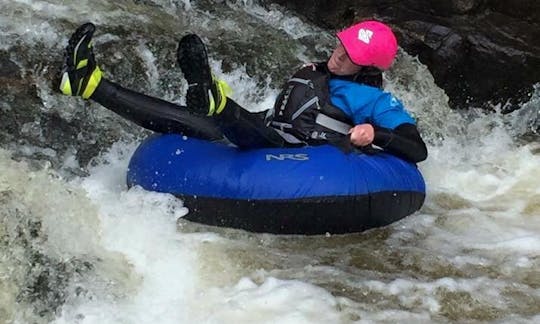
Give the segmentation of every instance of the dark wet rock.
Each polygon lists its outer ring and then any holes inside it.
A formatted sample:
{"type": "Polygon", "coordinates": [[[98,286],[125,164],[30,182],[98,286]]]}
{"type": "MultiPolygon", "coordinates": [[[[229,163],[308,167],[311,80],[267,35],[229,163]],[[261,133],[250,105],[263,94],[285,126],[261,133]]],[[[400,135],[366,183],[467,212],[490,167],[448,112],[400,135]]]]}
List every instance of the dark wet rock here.
{"type": "MultiPolygon", "coordinates": [[[[71,119],[60,115],[61,109],[47,109],[36,84],[36,78],[45,75],[50,81],[50,87],[55,91],[59,78],[57,74],[62,58],[60,54],[46,56],[49,61],[32,61],[32,49],[22,45],[15,45],[9,51],[0,51],[0,63],[2,67],[0,74],[0,96],[2,100],[0,104],[0,143],[3,148],[9,148],[13,150],[13,157],[18,160],[29,159],[49,162],[53,168],[58,169],[64,164],[65,155],[73,151],[79,163],[84,167],[94,157],[120,139],[132,135],[138,135],[142,133],[142,129],[134,128],[126,121],[111,113],[104,116],[91,106],[90,102],[82,102],[77,98],[69,98],[73,103],[77,103],[79,107],[72,108],[71,119]],[[35,66],[35,68],[22,70],[16,62],[25,66],[35,66]]],[[[75,173],[81,170],[71,170],[75,173]]]]}
{"type": "Polygon", "coordinates": [[[10,59],[7,52],[5,51],[0,51],[0,65],[3,69],[0,69],[0,78],[9,78],[20,74],[20,70],[18,66],[13,62],[10,59]]]}
{"type": "Polygon", "coordinates": [[[2,67],[0,75],[0,83],[3,85],[0,88],[0,96],[2,100],[0,103],[0,111],[2,115],[0,119],[0,130],[1,128],[0,137],[1,142],[7,142],[17,138],[23,125],[33,120],[34,113],[32,107],[39,103],[36,94],[35,87],[30,83],[28,79],[25,80],[17,64],[11,60],[9,51],[0,51],[0,62],[2,67]]]}
{"type": "Polygon", "coordinates": [[[465,107],[476,106],[489,107],[496,103],[503,103],[504,109],[511,110],[515,108],[517,103],[528,100],[534,84],[540,81],[540,2],[532,0],[523,0],[515,2],[474,0],[433,1],[421,0],[399,1],[395,0],[369,1],[356,0],[334,1],[327,0],[299,1],[269,0],[265,3],[277,3],[297,12],[313,22],[323,27],[337,30],[359,20],[377,18],[390,24],[395,30],[402,48],[412,55],[418,55],[420,61],[428,66],[439,86],[444,89],[449,96],[453,107],[465,107]]]}
{"type": "Polygon", "coordinates": [[[43,322],[53,320],[56,312],[64,303],[66,298],[66,291],[70,282],[76,278],[80,278],[93,269],[93,264],[87,261],[74,258],[66,260],[61,260],[47,255],[42,251],[41,246],[48,239],[42,230],[42,224],[38,215],[33,214],[29,209],[22,205],[13,191],[5,190],[0,192],[0,202],[3,207],[0,213],[0,245],[2,261],[10,265],[10,270],[15,274],[10,278],[10,282],[15,288],[16,302],[20,305],[28,305],[43,322]]]}

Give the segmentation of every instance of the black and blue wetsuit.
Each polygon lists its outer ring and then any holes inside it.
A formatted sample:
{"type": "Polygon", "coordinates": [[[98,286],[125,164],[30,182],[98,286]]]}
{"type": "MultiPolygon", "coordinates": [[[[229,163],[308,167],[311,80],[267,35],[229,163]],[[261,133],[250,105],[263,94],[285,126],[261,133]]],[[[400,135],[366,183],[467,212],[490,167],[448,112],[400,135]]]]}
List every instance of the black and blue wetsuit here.
{"type": "MultiPolygon", "coordinates": [[[[227,140],[243,148],[298,146],[287,141],[270,124],[267,112],[250,113],[228,97],[224,111],[219,115],[212,117],[196,115],[187,108],[124,88],[103,78],[90,98],[125,118],[147,129],[161,133],[177,133],[209,140],[227,140]]],[[[389,152],[412,162],[419,162],[427,158],[427,149],[417,129],[415,121],[405,110],[400,102],[391,95],[380,90],[382,83],[382,75],[377,71],[364,70],[356,75],[346,77],[329,75],[328,89],[331,103],[347,116],[352,124],[371,123],[375,130],[374,144],[389,152]]],[[[316,68],[324,73],[328,73],[325,63],[319,63],[316,68]]],[[[317,142],[306,144],[322,144],[319,139],[317,142]]],[[[343,143],[348,142],[345,134],[343,143]]]]}

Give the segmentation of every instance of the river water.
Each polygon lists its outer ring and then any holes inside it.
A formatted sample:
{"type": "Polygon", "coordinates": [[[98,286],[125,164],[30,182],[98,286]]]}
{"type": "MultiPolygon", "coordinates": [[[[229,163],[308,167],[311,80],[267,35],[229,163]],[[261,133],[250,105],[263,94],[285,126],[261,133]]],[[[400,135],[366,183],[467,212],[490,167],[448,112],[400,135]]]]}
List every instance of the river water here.
{"type": "Polygon", "coordinates": [[[531,101],[512,114],[486,113],[473,108],[466,111],[450,111],[445,93],[435,85],[427,69],[415,59],[401,52],[393,69],[385,75],[385,88],[397,94],[416,117],[430,151],[429,159],[419,165],[428,186],[425,206],[417,213],[388,227],[351,235],[301,236],[280,236],[201,226],[181,219],[190,209],[172,196],[125,188],[125,173],[130,156],[147,133],[96,104],[60,95],[52,89],[68,37],[80,23],[92,20],[97,26],[95,42],[97,60],[108,78],[130,88],[180,104],[187,87],[174,61],[176,43],[185,32],[197,32],[208,43],[212,67],[216,74],[234,86],[233,98],[256,111],[271,105],[282,81],[300,63],[325,59],[335,42],[332,34],[304,22],[282,8],[261,5],[256,1],[123,0],[107,1],[13,0],[0,2],[1,117],[0,122],[0,323],[399,323],[460,322],[529,323],[540,322],[540,166],[539,124],[540,89],[535,89],[531,101]]]}

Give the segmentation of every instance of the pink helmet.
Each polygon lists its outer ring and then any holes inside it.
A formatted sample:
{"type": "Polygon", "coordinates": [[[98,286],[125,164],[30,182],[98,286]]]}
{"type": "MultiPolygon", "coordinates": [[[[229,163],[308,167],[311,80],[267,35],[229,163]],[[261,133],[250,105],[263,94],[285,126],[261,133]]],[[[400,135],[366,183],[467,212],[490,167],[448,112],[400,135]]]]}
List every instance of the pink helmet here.
{"type": "Polygon", "coordinates": [[[391,65],[396,55],[398,47],[396,38],[390,27],[378,21],[365,21],[347,28],[337,34],[349,57],[354,64],[365,66],[374,66],[383,70],[388,69],[391,65]]]}

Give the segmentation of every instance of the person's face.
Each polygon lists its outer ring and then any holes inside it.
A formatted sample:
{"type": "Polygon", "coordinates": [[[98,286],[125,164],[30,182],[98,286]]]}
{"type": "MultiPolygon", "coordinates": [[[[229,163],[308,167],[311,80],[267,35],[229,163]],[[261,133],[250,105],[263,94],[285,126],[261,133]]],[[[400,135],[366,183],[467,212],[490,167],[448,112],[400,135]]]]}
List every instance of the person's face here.
{"type": "Polygon", "coordinates": [[[340,42],[333,52],[327,64],[328,70],[332,73],[336,75],[351,75],[356,73],[360,71],[361,67],[353,63],[348,56],[342,44],[340,42]]]}

